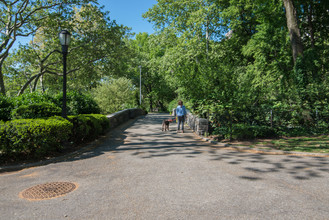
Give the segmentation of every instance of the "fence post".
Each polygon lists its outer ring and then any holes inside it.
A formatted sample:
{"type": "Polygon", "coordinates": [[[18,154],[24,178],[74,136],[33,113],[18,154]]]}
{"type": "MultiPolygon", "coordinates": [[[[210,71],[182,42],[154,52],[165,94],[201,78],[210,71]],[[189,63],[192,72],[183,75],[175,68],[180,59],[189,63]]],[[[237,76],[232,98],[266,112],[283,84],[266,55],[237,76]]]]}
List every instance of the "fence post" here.
{"type": "Polygon", "coordinates": [[[271,128],[273,128],[273,112],[272,108],[270,112],[271,114],[270,120],[271,124],[271,128]]]}

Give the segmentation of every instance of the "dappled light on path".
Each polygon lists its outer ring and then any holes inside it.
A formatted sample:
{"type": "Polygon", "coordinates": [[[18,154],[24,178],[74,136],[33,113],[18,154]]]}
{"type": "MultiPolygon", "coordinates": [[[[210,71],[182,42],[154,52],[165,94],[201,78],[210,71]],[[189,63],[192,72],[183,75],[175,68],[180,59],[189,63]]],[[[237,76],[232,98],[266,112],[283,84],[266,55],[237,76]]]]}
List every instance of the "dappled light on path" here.
{"type": "Polygon", "coordinates": [[[177,133],[175,123],[170,124],[170,131],[161,132],[162,120],[171,116],[164,114],[150,114],[119,126],[84,151],[51,164],[0,175],[0,212],[7,217],[12,216],[16,213],[21,213],[18,219],[32,219],[36,216],[41,216],[45,219],[61,219],[61,216],[66,216],[70,219],[107,219],[109,215],[114,219],[255,219],[325,219],[329,216],[329,197],[328,192],[329,166],[329,158],[321,157],[308,157],[289,155],[270,155],[239,151],[204,142],[189,129],[184,133],[177,133]],[[50,182],[70,182],[80,184],[78,189],[61,197],[35,203],[27,203],[16,195],[32,186],[50,182]]]}

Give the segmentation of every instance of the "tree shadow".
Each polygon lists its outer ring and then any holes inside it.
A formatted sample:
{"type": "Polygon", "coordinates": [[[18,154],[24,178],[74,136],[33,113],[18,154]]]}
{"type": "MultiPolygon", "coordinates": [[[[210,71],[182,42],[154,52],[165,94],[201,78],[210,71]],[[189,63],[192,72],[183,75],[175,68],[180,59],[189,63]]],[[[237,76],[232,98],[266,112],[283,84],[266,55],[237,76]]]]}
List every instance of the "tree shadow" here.
{"type": "Polygon", "coordinates": [[[248,178],[245,176],[241,176],[240,178],[254,181],[257,180],[261,180],[264,174],[268,174],[277,173],[287,174],[296,180],[308,180],[316,178],[323,178],[328,177],[329,171],[328,167],[329,163],[329,158],[323,157],[293,156],[295,155],[279,155],[257,154],[236,151],[226,152],[218,156],[219,151],[215,151],[218,152],[212,154],[212,160],[217,161],[222,161],[234,165],[238,165],[242,167],[248,172],[250,172],[257,176],[257,178],[252,177],[248,178]]]}
{"type": "MultiPolygon", "coordinates": [[[[173,156],[180,156],[192,160],[197,158],[201,155],[210,161],[214,162],[219,161],[229,164],[234,170],[234,166],[242,167],[249,175],[242,175],[237,177],[241,179],[251,181],[259,181],[264,179],[265,174],[270,174],[279,173],[286,174],[296,180],[303,181],[318,178],[328,177],[329,173],[329,158],[319,157],[305,157],[290,155],[291,156],[281,155],[268,155],[256,153],[249,153],[232,150],[222,149],[207,142],[200,141],[190,130],[183,134],[177,132],[175,123],[171,124],[169,132],[162,132],[161,129],[162,120],[171,117],[165,114],[151,114],[130,121],[121,125],[109,132],[106,136],[102,137],[94,143],[87,146],[78,152],[38,164],[31,164],[31,166],[41,166],[49,164],[78,161],[100,156],[109,153],[119,154],[128,152],[129,155],[143,159],[161,158],[173,156]]],[[[27,167],[19,167],[15,170],[25,169],[27,167]]]]}

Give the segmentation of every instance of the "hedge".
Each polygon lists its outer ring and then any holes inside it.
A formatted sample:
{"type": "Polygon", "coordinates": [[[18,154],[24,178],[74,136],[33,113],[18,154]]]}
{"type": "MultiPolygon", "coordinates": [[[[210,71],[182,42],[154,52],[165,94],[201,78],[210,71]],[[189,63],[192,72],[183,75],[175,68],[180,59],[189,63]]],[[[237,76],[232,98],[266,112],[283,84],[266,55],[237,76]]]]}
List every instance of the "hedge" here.
{"type": "Polygon", "coordinates": [[[9,121],[5,123],[1,123],[0,128],[0,150],[2,154],[11,157],[15,158],[19,155],[25,155],[33,157],[38,157],[43,156],[50,152],[55,151],[61,148],[63,142],[68,140],[72,133],[73,124],[66,120],[48,119],[21,119],[17,120],[9,121]]]}
{"type": "Polygon", "coordinates": [[[7,121],[11,119],[11,110],[13,109],[14,105],[11,100],[11,99],[2,95],[0,95],[0,121],[7,121]]]}
{"type": "Polygon", "coordinates": [[[28,105],[24,105],[20,106],[12,112],[12,118],[17,119],[30,119],[43,118],[47,118],[53,116],[57,116],[61,115],[61,109],[53,104],[51,103],[47,103],[44,102],[40,103],[36,103],[28,105]]]}
{"type": "Polygon", "coordinates": [[[47,119],[19,119],[6,122],[0,121],[0,156],[7,159],[14,160],[21,158],[23,156],[27,158],[39,158],[48,155],[53,152],[60,151],[63,147],[65,142],[73,142],[73,144],[78,144],[93,140],[98,137],[98,135],[105,133],[109,127],[109,122],[105,115],[91,114],[86,115],[70,116],[69,115],[68,120],[56,115],[47,119]]]}
{"type": "MultiPolygon", "coordinates": [[[[78,92],[71,91],[67,93],[67,114],[69,115],[90,114],[98,114],[101,112],[100,108],[94,99],[91,95],[78,92]]],[[[63,99],[63,95],[64,94],[60,93],[55,96],[54,97],[54,102],[58,107],[62,107],[63,99]]]]}
{"type": "MultiPolygon", "coordinates": [[[[25,93],[17,97],[7,97],[0,94],[0,121],[8,121],[12,119],[43,118],[52,117],[50,116],[60,115],[59,110],[61,111],[63,102],[63,96],[61,93],[52,96],[46,93],[44,94],[36,92],[31,93],[25,93]]],[[[100,114],[100,108],[91,95],[83,93],[75,92],[67,92],[67,115],[92,114],[100,114]]]]}
{"type": "Polygon", "coordinates": [[[106,133],[105,132],[109,127],[109,122],[106,116],[98,114],[86,114],[84,115],[72,116],[68,116],[68,120],[72,122],[73,123],[73,127],[71,140],[75,143],[80,143],[85,142],[96,138],[98,135],[106,133]]]}

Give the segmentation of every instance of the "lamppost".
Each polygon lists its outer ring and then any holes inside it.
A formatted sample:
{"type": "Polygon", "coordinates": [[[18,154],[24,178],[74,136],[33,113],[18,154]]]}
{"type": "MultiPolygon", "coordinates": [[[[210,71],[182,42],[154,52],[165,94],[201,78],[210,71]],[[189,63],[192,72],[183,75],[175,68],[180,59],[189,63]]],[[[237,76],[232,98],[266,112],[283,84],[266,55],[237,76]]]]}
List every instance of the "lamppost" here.
{"type": "Polygon", "coordinates": [[[139,66],[140,70],[140,107],[142,103],[142,98],[141,85],[141,68],[143,67],[139,66]]]}
{"type": "Polygon", "coordinates": [[[59,38],[61,46],[62,46],[63,62],[63,99],[62,116],[63,118],[67,118],[66,105],[66,86],[67,82],[66,75],[66,63],[68,51],[68,48],[70,41],[71,34],[66,30],[62,30],[59,34],[59,38]]]}

